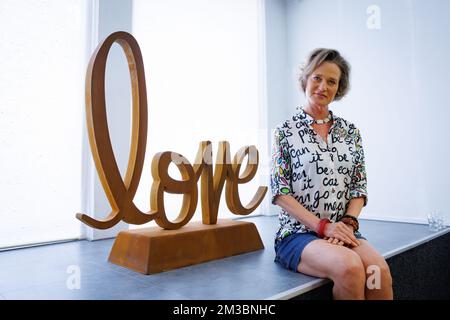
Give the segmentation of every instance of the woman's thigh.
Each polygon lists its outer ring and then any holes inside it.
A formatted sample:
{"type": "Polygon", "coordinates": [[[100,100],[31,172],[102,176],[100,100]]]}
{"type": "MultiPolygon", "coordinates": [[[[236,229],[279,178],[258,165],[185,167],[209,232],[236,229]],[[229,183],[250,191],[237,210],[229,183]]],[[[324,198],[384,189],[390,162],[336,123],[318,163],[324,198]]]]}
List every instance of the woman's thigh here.
{"type": "Polygon", "coordinates": [[[299,272],[309,275],[322,278],[328,278],[332,279],[343,271],[350,267],[363,268],[362,262],[358,254],[351,249],[344,246],[342,246],[331,244],[326,241],[321,239],[321,240],[312,241],[303,250],[298,268],[299,272]]]}

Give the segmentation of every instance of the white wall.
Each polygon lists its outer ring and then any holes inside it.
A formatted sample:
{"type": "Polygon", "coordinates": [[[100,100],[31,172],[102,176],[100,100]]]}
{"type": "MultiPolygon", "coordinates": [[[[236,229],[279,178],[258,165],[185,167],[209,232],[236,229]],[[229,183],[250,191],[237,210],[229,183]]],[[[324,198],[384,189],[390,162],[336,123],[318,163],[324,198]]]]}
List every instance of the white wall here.
{"type": "MultiPolygon", "coordinates": [[[[130,146],[131,110],[131,85],[127,61],[124,53],[120,45],[114,43],[108,55],[105,77],[105,91],[108,126],[115,157],[120,171],[123,178],[126,171],[130,146]]],[[[97,45],[113,32],[120,31],[131,32],[132,0],[96,0],[91,2],[92,25],[88,36],[91,40],[91,45],[88,51],[88,62],[97,45]]],[[[87,136],[86,121],[83,102],[83,167],[82,212],[98,220],[103,220],[112,211],[99,178],[92,157],[87,136]]],[[[91,240],[113,237],[120,231],[128,228],[128,224],[120,221],[115,227],[105,230],[94,229],[83,224],[81,226],[84,236],[91,240]]]]}
{"type": "MultiPolygon", "coordinates": [[[[139,43],[143,56],[147,86],[149,113],[149,122],[146,157],[142,177],[135,198],[136,205],[143,211],[148,210],[150,190],[153,179],[150,174],[150,165],[155,152],[172,151],[180,153],[193,163],[200,141],[211,140],[215,163],[219,141],[225,140],[229,141],[232,155],[240,148],[246,145],[255,145],[260,151],[263,147],[259,142],[261,100],[260,95],[260,36],[259,32],[261,0],[177,0],[163,1],[134,0],[133,5],[133,34],[139,43]]],[[[165,208],[169,220],[176,219],[182,203],[182,195],[165,193],[165,208]]],[[[242,203],[247,205],[261,183],[257,175],[252,181],[239,187],[242,203]]],[[[237,217],[228,210],[223,191],[220,205],[219,218],[237,217]]],[[[180,175],[176,167],[172,164],[169,171],[172,177],[179,179],[180,175]]],[[[200,196],[197,209],[192,221],[201,220],[200,196]]],[[[131,226],[131,228],[153,226],[153,222],[140,226],[131,226]]],[[[262,143],[267,143],[267,139],[261,139],[262,143]]],[[[260,165],[258,173],[263,172],[260,165]]]]}
{"type": "Polygon", "coordinates": [[[286,0],[265,0],[265,25],[266,49],[267,90],[268,122],[269,128],[273,128],[277,124],[285,118],[289,111],[286,93],[286,87],[288,84],[289,66],[287,58],[288,50],[286,16],[286,0]]]}
{"type": "Polygon", "coordinates": [[[272,135],[272,130],[277,124],[286,119],[290,111],[287,96],[287,87],[289,83],[289,66],[287,58],[288,50],[286,20],[286,0],[265,0],[265,21],[264,25],[265,41],[266,83],[267,125],[265,132],[265,136],[268,142],[267,154],[266,155],[267,165],[259,170],[265,170],[267,178],[265,182],[269,187],[268,193],[263,204],[266,215],[278,214],[279,207],[271,204],[270,185],[270,172],[271,150],[270,146],[272,135]]]}
{"type": "MultiPolygon", "coordinates": [[[[297,82],[298,66],[310,51],[317,47],[337,48],[348,59],[352,66],[351,89],[349,95],[341,101],[333,104],[331,108],[339,115],[353,122],[362,130],[368,175],[369,202],[363,213],[364,217],[416,222],[424,222],[427,213],[434,209],[439,210],[447,216],[447,223],[450,212],[446,202],[447,192],[450,188],[450,171],[444,167],[450,155],[447,127],[450,111],[447,101],[450,47],[448,40],[450,35],[450,21],[447,16],[450,11],[450,2],[435,0],[429,1],[393,0],[364,1],[360,0],[286,0],[286,9],[288,81],[286,92],[286,103],[291,112],[304,101],[303,93],[299,91],[297,82]],[[377,5],[380,13],[378,21],[374,21],[375,16],[366,10],[372,5],[377,5]],[[379,22],[380,29],[370,29],[379,22]]],[[[268,113],[275,117],[273,110],[268,113]]],[[[274,108],[274,102],[269,107],[274,108]]]]}

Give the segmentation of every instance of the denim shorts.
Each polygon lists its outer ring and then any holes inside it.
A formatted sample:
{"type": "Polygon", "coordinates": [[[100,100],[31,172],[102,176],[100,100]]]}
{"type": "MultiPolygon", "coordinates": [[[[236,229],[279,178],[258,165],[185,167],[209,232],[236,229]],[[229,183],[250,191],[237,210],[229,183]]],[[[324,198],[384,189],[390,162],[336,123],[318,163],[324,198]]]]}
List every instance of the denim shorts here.
{"type": "MultiPolygon", "coordinates": [[[[307,232],[305,233],[296,233],[288,236],[279,241],[275,241],[275,250],[276,256],[274,261],[278,263],[285,268],[298,273],[297,269],[300,262],[302,252],[307,245],[312,241],[322,239],[314,232],[307,232]]],[[[367,240],[358,232],[354,232],[356,239],[362,239],[367,240]]]]}

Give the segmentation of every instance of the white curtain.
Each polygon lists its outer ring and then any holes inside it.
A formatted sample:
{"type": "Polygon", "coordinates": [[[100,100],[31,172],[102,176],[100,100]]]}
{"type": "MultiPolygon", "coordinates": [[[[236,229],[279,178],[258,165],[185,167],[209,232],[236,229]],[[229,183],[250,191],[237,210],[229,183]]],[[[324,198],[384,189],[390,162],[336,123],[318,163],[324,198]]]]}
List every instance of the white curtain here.
{"type": "Polygon", "coordinates": [[[81,207],[81,149],[84,102],[84,76],[86,68],[87,0],[49,0],[45,1],[19,0],[1,0],[0,5],[0,60],[2,65],[0,76],[0,248],[80,237],[80,224],[73,216],[81,207]]]}

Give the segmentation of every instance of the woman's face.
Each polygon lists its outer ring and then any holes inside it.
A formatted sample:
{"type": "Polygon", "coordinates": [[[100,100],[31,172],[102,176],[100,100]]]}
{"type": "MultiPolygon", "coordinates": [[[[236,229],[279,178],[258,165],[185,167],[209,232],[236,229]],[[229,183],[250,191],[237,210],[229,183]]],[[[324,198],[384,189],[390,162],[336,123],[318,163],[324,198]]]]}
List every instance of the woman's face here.
{"type": "Polygon", "coordinates": [[[306,88],[305,92],[308,102],[315,105],[326,106],[333,101],[336,94],[338,90],[341,72],[339,68],[335,63],[329,62],[324,62],[318,66],[307,79],[306,88]]]}

